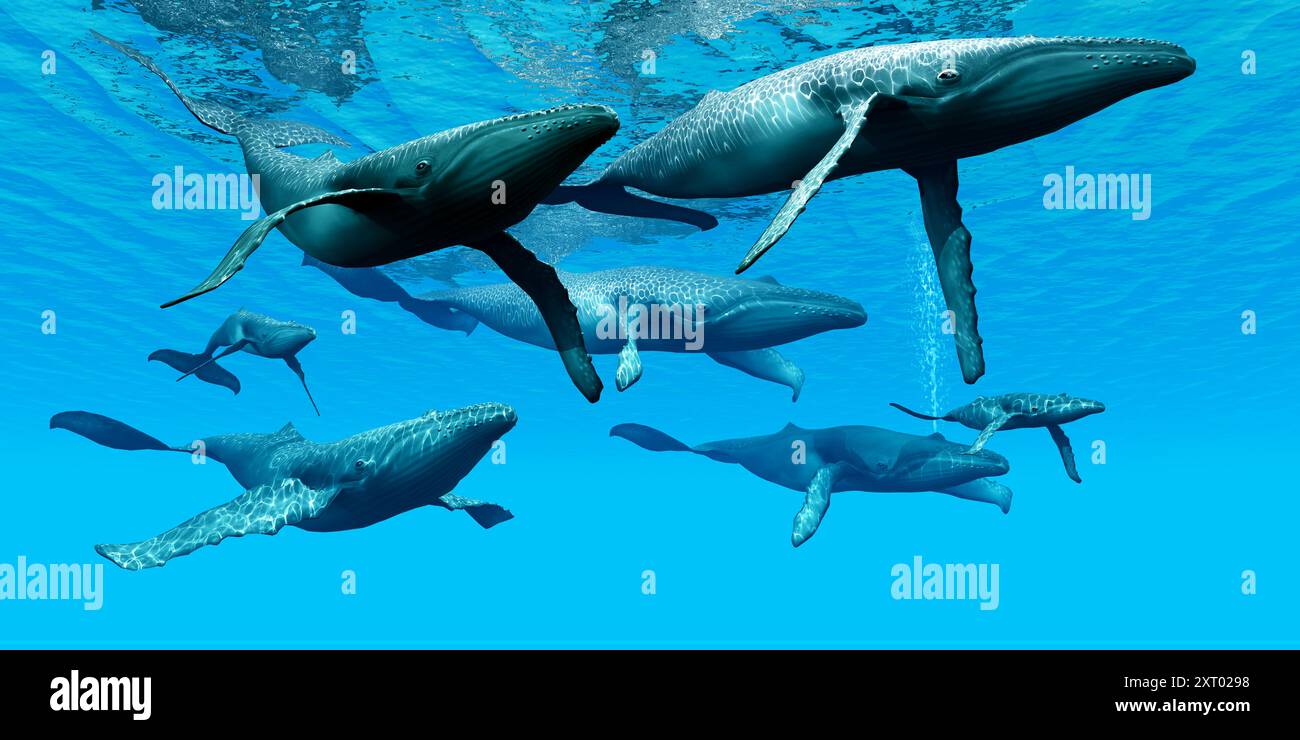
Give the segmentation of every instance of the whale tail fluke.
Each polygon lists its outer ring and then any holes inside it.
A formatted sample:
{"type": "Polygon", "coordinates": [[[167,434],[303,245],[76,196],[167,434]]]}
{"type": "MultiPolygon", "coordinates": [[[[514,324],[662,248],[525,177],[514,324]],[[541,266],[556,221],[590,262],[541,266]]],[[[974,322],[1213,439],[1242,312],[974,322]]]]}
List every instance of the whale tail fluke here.
{"type": "Polygon", "coordinates": [[[316,268],[327,275],[349,292],[358,297],[393,303],[430,325],[447,330],[462,331],[468,336],[479,324],[476,318],[444,301],[433,298],[419,298],[411,296],[408,292],[378,268],[347,268],[328,264],[304,253],[302,265],[316,268]]]}
{"type": "Polygon", "coordinates": [[[578,186],[561,186],[541,202],[548,205],[558,205],[572,202],[592,211],[610,214],[675,221],[692,225],[701,230],[708,230],[717,226],[717,219],[708,213],[631,194],[621,186],[606,184],[593,184],[578,186]]]}
{"type": "Polygon", "coordinates": [[[159,349],[148,356],[148,361],[159,361],[186,375],[192,374],[202,381],[227,388],[237,395],[241,389],[241,383],[235,375],[218,364],[209,355],[188,353],[167,349],[159,349]]]}
{"type": "Polygon", "coordinates": [[[608,434],[613,437],[621,437],[647,450],[659,452],[688,452],[701,455],[719,462],[736,463],[737,459],[727,448],[728,443],[708,443],[693,447],[688,446],[680,441],[660,431],[647,426],[633,423],[626,423],[613,426],[608,434]]]}
{"type": "Polygon", "coordinates": [[[189,97],[183,93],[167,74],[148,57],[135,49],[92,30],[94,37],[129,57],[162,79],[193,115],[203,124],[221,133],[244,138],[255,138],[261,141],[268,141],[274,147],[285,147],[311,143],[322,143],[345,147],[350,146],[347,142],[332,134],[312,125],[293,121],[268,121],[248,119],[231,109],[221,105],[189,97]]]}
{"type": "Polygon", "coordinates": [[[944,417],[928,415],[913,411],[897,403],[891,403],[889,405],[912,416],[920,419],[933,421],[944,420],[946,419],[944,417]]]}
{"type": "Polygon", "coordinates": [[[131,451],[140,450],[153,450],[191,452],[190,449],[169,446],[155,438],[122,422],[102,415],[81,411],[69,411],[56,414],[50,419],[49,425],[51,429],[64,429],[84,437],[98,444],[115,449],[131,451]]]}
{"type": "Polygon", "coordinates": [[[479,323],[478,319],[466,312],[455,308],[441,300],[410,297],[397,302],[399,306],[426,323],[439,328],[454,331],[461,331],[468,335],[472,333],[479,323]]]}
{"type": "Polygon", "coordinates": [[[652,451],[693,452],[691,448],[678,440],[662,432],[647,426],[633,423],[624,423],[612,427],[609,433],[611,437],[621,437],[645,449],[652,451]]]}

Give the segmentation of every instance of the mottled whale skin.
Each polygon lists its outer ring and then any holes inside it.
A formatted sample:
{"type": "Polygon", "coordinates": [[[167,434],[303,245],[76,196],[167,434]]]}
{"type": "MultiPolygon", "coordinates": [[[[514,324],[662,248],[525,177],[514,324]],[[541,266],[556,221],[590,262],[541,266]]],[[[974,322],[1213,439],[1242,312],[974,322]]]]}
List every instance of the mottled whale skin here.
{"type": "Polygon", "coordinates": [[[1007,514],[1013,493],[1006,487],[987,478],[1009,472],[1007,459],[987,449],[969,455],[963,446],[945,440],[941,435],[917,436],[869,426],[843,426],[809,430],[790,424],[775,434],[711,442],[691,447],[651,427],[635,424],[621,424],[612,428],[609,435],[623,438],[651,451],[693,452],[720,462],[739,464],[754,475],[787,488],[806,492],[804,506],[795,516],[792,543],[796,548],[808,540],[816,531],[827,510],[832,492],[854,491],[892,493],[932,491],[996,505],[1007,514]]]}
{"type": "Polygon", "coordinates": [[[727,198],[791,190],[790,198],[749,251],[736,272],[747,268],[786,232],[824,182],[879,170],[902,169],[915,177],[920,190],[924,219],[948,309],[954,313],[958,354],[965,382],[973,383],[985,372],[969,258],[970,234],[961,223],[956,162],[1048,134],[1137,93],[1181,80],[1193,72],[1196,64],[1183,48],[1160,40],[1080,37],[945,40],[871,47],[841,52],[757,79],[728,92],[710,92],[695,107],[616,159],[596,181],[586,186],[563,187],[547,199],[548,203],[576,202],[592,210],[618,214],[675,219],[709,229],[716,222],[707,214],[631,195],[625,186],[667,198],[727,198]]]}
{"type": "Polygon", "coordinates": [[[225,538],[254,534],[274,534],[287,525],[318,532],[359,529],[424,505],[465,511],[486,529],[513,517],[507,510],[495,504],[459,497],[449,492],[516,422],[516,414],[508,405],[477,404],[450,411],[431,411],[416,418],[367,431],[335,442],[319,443],[307,440],[289,424],[274,434],[227,434],[202,438],[200,447],[168,445],[115,419],[82,411],[63,412],[51,418],[50,427],[66,429],[107,447],[125,450],[161,450],[203,455],[224,465],[245,492],[229,502],[209,510],[153,538],[130,544],[96,546],[97,552],[129,571],[153,567],[225,538]]]}
{"type": "Polygon", "coordinates": [[[537,303],[555,338],[563,364],[577,388],[594,403],[602,388],[584,348],[569,300],[551,267],[539,260],[504,230],[525,219],[535,206],[619,128],[617,114],[603,105],[571,105],[508,116],[454,128],[342,163],[330,151],[311,160],[282,150],[286,147],[313,142],[347,146],[347,142],[314,126],[294,122],[247,119],[229,108],[185,96],[152,60],[130,47],[95,33],[98,38],[161,77],[201,123],[239,139],[248,173],[259,177],[259,198],[268,215],[254,222],[235,243],[210,276],[185,295],[162,305],[166,308],[216,289],[242,268],[248,258],[275,228],[306,253],[328,264],[352,267],[381,265],[461,244],[483,251],[537,303]]]}
{"type": "Polygon", "coordinates": [[[236,352],[244,352],[255,356],[282,360],[298,376],[318,416],[319,412],[305,379],[305,373],[296,355],[317,337],[313,328],[300,323],[280,320],[242,308],[228,316],[212,335],[203,351],[197,355],[169,349],[159,349],[148,356],[149,361],[160,361],[183,373],[179,380],[191,375],[207,382],[227,387],[237,394],[241,388],[239,381],[232,373],[217,364],[217,360],[236,352]],[[226,347],[220,354],[215,354],[217,349],[226,347]]]}
{"type": "Polygon", "coordinates": [[[933,416],[919,413],[896,403],[890,405],[915,417],[927,420],[954,421],[981,432],[968,451],[974,453],[982,449],[996,431],[1029,428],[1046,428],[1057,446],[1068,476],[1077,483],[1081,483],[1070,442],[1061,425],[1104,411],[1106,406],[1101,402],[1072,396],[1062,393],[1056,395],[1019,392],[989,397],[980,396],[963,406],[954,409],[942,416],[933,416]]]}
{"type": "MultiPolygon", "coordinates": [[[[623,391],[642,377],[640,352],[699,353],[750,375],[789,387],[796,402],[806,377],[801,369],[772,348],[831,330],[853,328],[865,324],[868,315],[858,302],[828,293],[781,285],[770,277],[754,280],[659,266],[636,266],[584,273],[556,270],[577,311],[585,345],[591,354],[619,354],[620,360],[616,386],[623,391]],[[661,327],[664,315],[681,315],[698,341],[698,345],[668,331],[649,332],[648,326],[658,318],[661,327]],[[647,311],[646,319],[619,332],[615,323],[638,310],[647,311]]],[[[308,259],[303,262],[325,272],[355,295],[395,303],[430,324],[446,329],[471,332],[479,323],[518,341],[549,349],[555,346],[539,312],[518,286],[508,283],[459,288],[413,297],[378,270],[337,268],[308,259]]]]}

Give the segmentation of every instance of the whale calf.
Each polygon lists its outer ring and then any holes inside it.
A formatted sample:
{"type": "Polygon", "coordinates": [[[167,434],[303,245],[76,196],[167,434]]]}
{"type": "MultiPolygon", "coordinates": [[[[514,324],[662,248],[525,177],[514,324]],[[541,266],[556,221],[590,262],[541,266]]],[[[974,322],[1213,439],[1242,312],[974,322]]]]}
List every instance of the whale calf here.
{"type": "Polygon", "coordinates": [[[269,215],[255,221],[238,239],[208,278],[184,295],[162,305],[166,308],[215,289],[236,274],[274,228],[298,247],[323,262],[349,267],[382,265],[456,245],[465,245],[486,253],[535,302],[545,319],[569,376],[590,402],[598,399],[602,387],[582,343],[573,308],[553,270],[504,231],[524,219],[534,207],[619,128],[618,116],[606,106],[572,105],[508,116],[458,127],[342,163],[330,151],[311,160],[281,150],[286,147],[315,142],[347,146],[341,139],[311,125],[285,121],[252,120],[225,107],[186,96],[151,59],[130,47],[96,33],[96,37],[159,76],[203,125],[238,138],[249,174],[258,176],[260,202],[269,215]]]}
{"type": "Polygon", "coordinates": [[[317,415],[319,410],[306,383],[304,372],[296,354],[317,337],[314,328],[298,323],[280,320],[242,309],[230,315],[212,335],[202,353],[191,354],[169,349],[160,349],[150,354],[148,360],[162,362],[183,373],[178,380],[192,375],[208,382],[227,387],[237,394],[240,389],[239,381],[232,373],[217,364],[217,360],[239,351],[266,358],[281,359],[298,376],[317,415]],[[226,347],[220,354],[214,354],[219,347],[226,347]]]}
{"type": "Polygon", "coordinates": [[[925,229],[932,247],[947,308],[952,311],[958,357],[965,382],[974,384],[985,370],[975,308],[969,233],[961,221],[956,161],[1048,134],[1139,92],[1176,82],[1193,73],[1196,64],[1183,48],[1166,42],[1138,39],[1022,37],[933,41],[861,48],[830,55],[760,78],[726,93],[710,92],[692,109],[619,157],[590,185],[560,187],[546,203],[576,202],[586,208],[609,213],[680,220],[707,229],[717,222],[709,215],[626,193],[628,187],[669,198],[721,198],[750,196],[793,189],[789,198],[740,263],[737,273],[746,269],[781,238],[825,181],[881,170],[902,169],[918,182],[925,229]]]}
{"type": "Polygon", "coordinates": [[[754,475],[787,488],[806,492],[804,504],[794,519],[792,543],[796,548],[813,536],[828,509],[831,493],[846,491],[888,492],[938,492],[970,500],[992,503],[1007,514],[1011,505],[1012,490],[987,478],[1008,473],[1009,465],[1005,458],[987,449],[968,455],[962,446],[948,441],[938,434],[922,437],[869,426],[844,426],[821,429],[804,429],[791,424],[774,434],[712,442],[691,447],[657,430],[640,424],[620,424],[610,429],[610,435],[623,438],[651,451],[693,452],[720,462],[739,464],[754,475]]]}
{"type": "Polygon", "coordinates": [[[912,416],[927,420],[954,421],[981,432],[968,450],[971,454],[979,452],[996,432],[1002,429],[1046,428],[1057,446],[1068,476],[1077,483],[1081,483],[1070,442],[1061,425],[1105,410],[1104,403],[1070,396],[1064,393],[1053,395],[1030,393],[1012,393],[991,397],[980,397],[941,416],[933,416],[919,413],[896,403],[890,405],[912,416]]]}
{"type": "MultiPolygon", "coordinates": [[[[638,266],[583,273],[556,270],[575,307],[586,347],[591,354],[617,354],[616,387],[622,392],[639,380],[644,372],[640,352],[698,353],[753,376],[789,387],[796,402],[804,385],[804,371],[772,348],[830,330],[853,328],[866,323],[866,312],[858,302],[827,293],[782,285],[770,277],[753,280],[658,266],[638,266]]],[[[306,257],[303,264],[317,267],[355,295],[395,303],[436,327],[470,333],[480,323],[512,339],[548,349],[555,347],[538,310],[519,287],[509,283],[467,287],[430,293],[415,299],[379,270],[337,268],[306,257]]]]}
{"type": "Polygon", "coordinates": [[[425,505],[465,511],[485,529],[512,518],[511,512],[495,504],[456,496],[450,492],[502,435],[515,426],[516,414],[509,406],[489,402],[449,411],[431,411],[417,418],[377,428],[329,444],[308,441],[289,424],[274,434],[229,434],[202,438],[202,447],[172,446],[110,417],[82,411],[63,412],[52,416],[49,427],[69,430],[101,445],[122,450],[159,450],[198,454],[224,464],[245,492],[227,503],[214,507],[155,537],[130,544],[97,544],[96,551],[122,568],[133,570],[155,567],[207,545],[248,534],[274,534],[287,525],[318,532],[358,529],[425,505]]]}

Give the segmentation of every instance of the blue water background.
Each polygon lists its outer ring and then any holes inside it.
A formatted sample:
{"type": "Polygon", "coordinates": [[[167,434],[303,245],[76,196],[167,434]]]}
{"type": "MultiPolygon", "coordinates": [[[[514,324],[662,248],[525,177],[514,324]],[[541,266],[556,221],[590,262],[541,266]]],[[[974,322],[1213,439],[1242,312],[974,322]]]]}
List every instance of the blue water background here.
{"type": "MultiPolygon", "coordinates": [[[[0,216],[5,254],[0,279],[3,501],[0,505],[0,561],[105,563],[105,608],[88,613],[72,602],[0,602],[0,644],[32,646],[1297,646],[1296,395],[1300,285],[1294,176],[1300,127],[1294,57],[1300,12],[1291,2],[1217,3],[1030,0],[1024,3],[894,3],[770,12],[758,4],[367,3],[363,31],[370,62],[365,83],[345,101],[273,79],[255,52],[155,30],[124,4],[9,2],[0,13],[0,216]],[[151,204],[155,172],[241,172],[238,147],[196,123],[159,80],[92,39],[88,28],[138,44],[194,96],[215,95],[250,112],[309,120],[377,149],[462,123],[565,102],[609,103],[624,127],[574,178],[580,182],[703,96],[804,60],[853,46],[946,37],[1020,34],[1142,36],[1183,43],[1200,65],[1191,79],[1134,97],[1056,134],[959,164],[989,374],[972,389],[962,383],[950,342],[930,319],[940,309],[913,180],[896,171],[831,182],[753,273],[858,299],[871,315],[866,327],[818,336],[781,349],[808,373],[803,398],[697,356],[646,354],[644,379],[623,395],[613,391],[614,357],[596,358],[607,389],[599,405],[585,404],[551,355],[479,328],[471,337],[436,330],[394,307],[354,298],[318,271],[300,267],[300,252],[277,234],[221,290],[165,312],[156,307],[203,278],[246,225],[235,211],[156,211],[151,204]],[[327,441],[424,412],[485,401],[510,402],[520,414],[503,465],[479,464],[455,492],[508,505],[517,519],[485,532],[463,515],[427,507],[359,531],[234,539],[148,572],[126,573],[97,557],[91,545],[145,538],[242,492],[220,465],[193,466],[184,456],[113,451],[46,427],[52,413],[78,408],[114,416],[175,444],[214,433],[275,430],[290,419],[309,438],[327,441]],[[703,457],[649,453],[606,434],[618,422],[649,423],[692,443],[772,432],[791,421],[806,427],[863,423],[928,434],[933,427],[887,408],[890,401],[943,410],[985,392],[1069,392],[1106,402],[1107,412],[1070,426],[1084,484],[1070,482],[1045,431],[1002,432],[989,446],[1011,459],[1012,513],[939,495],[838,494],[816,538],[797,551],[788,542],[800,495],[703,457]],[[161,346],[196,351],[223,317],[239,306],[316,326],[321,337],[300,356],[324,416],[317,418],[282,364],[240,355],[225,363],[245,384],[242,394],[186,380],[144,357],[161,346]],[[1153,217],[1138,223],[1122,212],[1045,211],[1042,178],[1072,165],[1080,171],[1151,173],[1153,217]],[[1001,606],[892,600],[890,568],[917,555],[932,563],[999,563],[1001,606]],[[640,74],[642,48],[657,49],[656,75],[640,74]],[[1106,465],[1088,463],[1091,441],[1106,441],[1106,465]],[[1241,594],[1241,572],[1258,573],[1258,594],[1241,594]],[[39,73],[44,49],[57,53],[57,75],[39,73]],[[341,594],[342,571],[356,571],[358,594],[341,594]],[[1257,53],[1258,74],[1242,75],[1242,51],[1257,53]],[[357,311],[357,334],[340,331],[342,311],[357,311]],[[40,332],[44,310],[57,312],[57,335],[40,332]],[[1257,335],[1240,331],[1244,310],[1258,313],[1257,335]],[[656,572],[657,594],[640,591],[645,569],[656,572]]],[[[575,206],[540,209],[515,234],[571,271],[655,263],[729,274],[784,195],[704,205],[723,217],[709,233],[583,212],[575,206]]],[[[463,258],[439,254],[390,269],[413,293],[436,288],[463,258]]],[[[499,282],[498,272],[460,271],[459,283],[499,282]]],[[[949,439],[972,440],[975,432],[944,424],[949,439]]]]}

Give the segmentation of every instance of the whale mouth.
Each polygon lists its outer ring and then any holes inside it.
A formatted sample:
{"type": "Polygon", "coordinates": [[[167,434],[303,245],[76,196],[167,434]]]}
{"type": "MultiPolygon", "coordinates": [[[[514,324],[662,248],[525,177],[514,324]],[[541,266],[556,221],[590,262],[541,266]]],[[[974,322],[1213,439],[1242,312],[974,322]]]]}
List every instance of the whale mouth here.
{"type": "Polygon", "coordinates": [[[792,295],[768,296],[738,302],[715,314],[705,314],[707,328],[712,331],[715,341],[725,341],[728,346],[750,345],[754,348],[770,347],[796,341],[828,331],[860,327],[867,322],[867,313],[860,304],[847,298],[790,288],[792,295]]]}
{"type": "Polygon", "coordinates": [[[964,483],[977,479],[1005,475],[1011,469],[1008,460],[998,453],[985,449],[973,454],[968,454],[961,448],[955,446],[939,451],[935,454],[918,459],[902,467],[899,472],[910,484],[927,488],[941,488],[964,483]]]}

